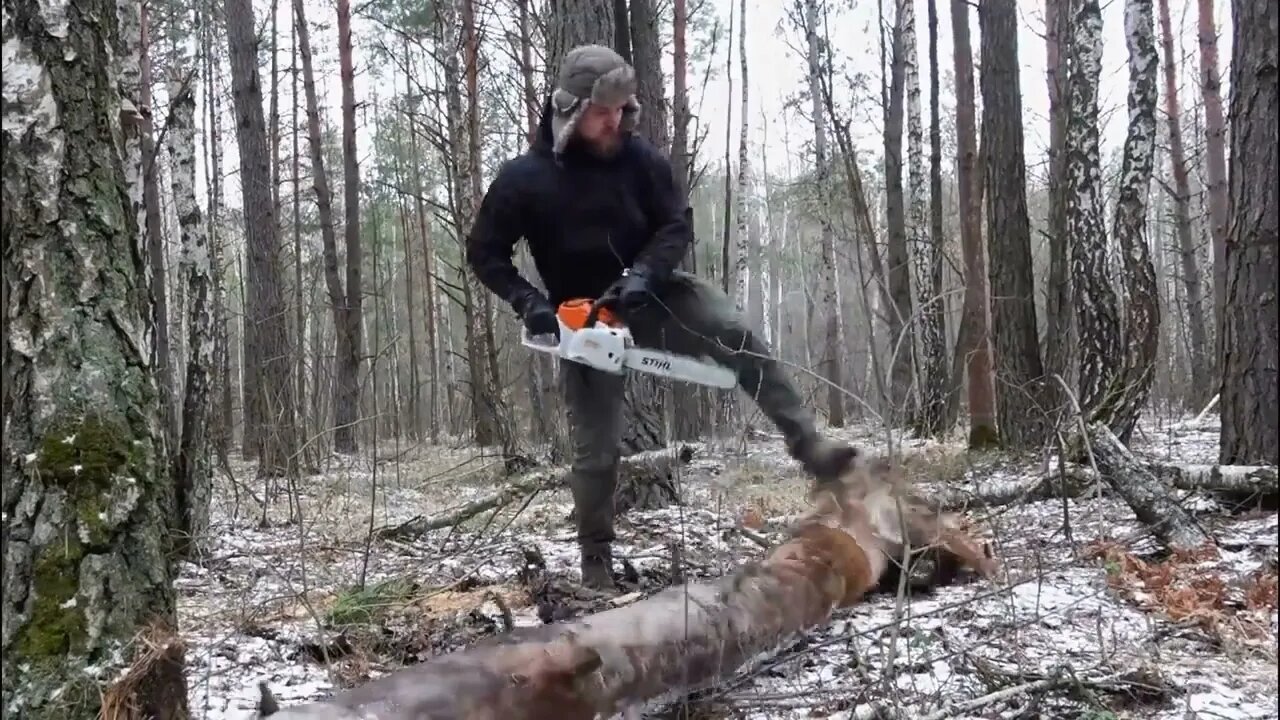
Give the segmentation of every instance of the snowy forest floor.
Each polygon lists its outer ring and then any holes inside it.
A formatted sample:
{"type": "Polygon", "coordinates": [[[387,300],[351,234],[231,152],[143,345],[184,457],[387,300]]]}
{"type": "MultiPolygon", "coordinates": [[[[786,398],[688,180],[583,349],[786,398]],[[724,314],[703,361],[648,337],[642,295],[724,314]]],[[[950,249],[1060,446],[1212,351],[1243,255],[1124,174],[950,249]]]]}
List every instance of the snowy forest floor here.
{"type": "MultiPolygon", "coordinates": [[[[200,561],[183,565],[178,589],[193,718],[251,718],[264,680],[283,705],[321,698],[333,691],[516,626],[540,624],[543,616],[632,601],[667,586],[671,564],[669,543],[677,542],[687,579],[716,577],[764,551],[733,527],[744,514],[779,517],[803,508],[806,481],[774,437],[744,443],[700,444],[679,478],[684,505],[628,513],[618,520],[617,564],[630,563],[625,591],[612,600],[572,601],[529,581],[526,564],[545,562],[545,576],[577,581],[577,555],[567,489],[545,492],[412,540],[369,540],[369,529],[395,526],[417,516],[432,517],[499,488],[494,461],[473,448],[427,447],[382,448],[376,468],[368,456],[330,459],[331,468],[300,483],[304,523],[289,523],[289,500],[283,491],[269,504],[266,527],[251,464],[233,462],[234,480],[223,473],[216,485],[212,541],[200,561]]],[[[996,584],[970,579],[901,601],[889,594],[872,596],[758,665],[685,703],[686,712],[701,718],[866,718],[875,717],[1243,719],[1277,718],[1277,514],[1274,509],[1226,509],[1209,498],[1179,493],[1220,546],[1200,557],[1162,557],[1123,501],[1105,490],[1079,499],[1024,502],[968,512],[1007,569],[1007,580],[996,584]]],[[[902,440],[903,457],[920,489],[968,490],[1043,473],[1044,460],[967,454],[961,443],[902,440]]],[[[1131,447],[1139,456],[1168,463],[1213,464],[1217,457],[1218,427],[1148,419],[1137,431],[1131,447]]],[[[884,452],[884,430],[865,426],[832,431],[873,452],[884,452]]],[[[678,717],[675,707],[656,707],[648,717],[678,717]]]]}

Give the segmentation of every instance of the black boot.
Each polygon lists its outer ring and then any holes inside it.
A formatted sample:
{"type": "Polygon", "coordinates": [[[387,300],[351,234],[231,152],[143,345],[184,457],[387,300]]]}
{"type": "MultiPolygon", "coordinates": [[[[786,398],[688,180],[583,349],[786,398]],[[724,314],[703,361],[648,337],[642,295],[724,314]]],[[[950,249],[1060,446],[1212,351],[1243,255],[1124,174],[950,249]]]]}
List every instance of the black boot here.
{"type": "Polygon", "coordinates": [[[612,561],[610,548],[606,546],[583,546],[580,566],[583,586],[590,589],[603,592],[612,592],[617,589],[612,576],[612,561]]]}
{"type": "Polygon", "coordinates": [[[816,435],[802,437],[791,449],[791,455],[801,463],[805,471],[814,477],[818,485],[825,485],[839,482],[842,476],[858,456],[857,449],[845,443],[816,435]]]}

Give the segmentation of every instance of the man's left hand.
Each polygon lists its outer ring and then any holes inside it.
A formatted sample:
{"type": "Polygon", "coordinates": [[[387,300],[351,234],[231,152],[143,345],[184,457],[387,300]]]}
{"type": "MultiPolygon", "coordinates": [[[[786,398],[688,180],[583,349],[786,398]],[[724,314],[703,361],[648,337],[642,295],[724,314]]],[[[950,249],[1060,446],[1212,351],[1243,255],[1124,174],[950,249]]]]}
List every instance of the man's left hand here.
{"type": "Polygon", "coordinates": [[[587,327],[592,327],[600,309],[608,308],[626,320],[627,313],[645,304],[652,296],[649,280],[643,272],[631,270],[626,272],[608,288],[593,304],[587,323],[587,327]]]}

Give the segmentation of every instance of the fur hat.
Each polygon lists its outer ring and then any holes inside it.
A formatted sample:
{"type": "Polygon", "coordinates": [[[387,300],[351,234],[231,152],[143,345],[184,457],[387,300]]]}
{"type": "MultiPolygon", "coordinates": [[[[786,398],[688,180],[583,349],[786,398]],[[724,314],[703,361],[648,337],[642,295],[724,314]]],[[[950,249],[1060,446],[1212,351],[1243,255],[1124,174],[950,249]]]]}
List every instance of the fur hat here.
{"type": "Polygon", "coordinates": [[[612,105],[624,103],[621,130],[630,131],[635,128],[641,108],[636,96],[636,79],[634,70],[615,50],[599,45],[582,45],[569,50],[561,63],[551,100],[552,108],[551,128],[554,140],[553,149],[556,154],[563,153],[585,108],[592,102],[612,105]]]}

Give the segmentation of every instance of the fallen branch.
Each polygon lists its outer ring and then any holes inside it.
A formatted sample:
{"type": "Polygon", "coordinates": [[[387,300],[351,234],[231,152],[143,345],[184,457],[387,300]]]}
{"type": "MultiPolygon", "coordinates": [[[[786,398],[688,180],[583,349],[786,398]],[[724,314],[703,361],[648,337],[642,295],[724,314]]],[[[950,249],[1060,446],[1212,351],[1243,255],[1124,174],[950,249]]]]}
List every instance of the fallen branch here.
{"type": "MultiPolygon", "coordinates": [[[[505,484],[496,492],[470,502],[456,509],[434,517],[417,516],[399,525],[383,527],[374,532],[377,539],[411,539],[435,530],[454,526],[491,509],[504,506],[534,493],[561,488],[567,484],[569,470],[564,467],[534,472],[505,484]]],[[[669,484],[671,474],[676,466],[685,464],[691,459],[693,452],[687,445],[673,450],[667,449],[637,454],[622,459],[619,470],[619,487],[641,486],[649,482],[657,484],[669,484]]]]}
{"type": "Polygon", "coordinates": [[[1160,479],[1132,454],[1103,423],[1093,423],[1089,429],[1089,437],[1099,469],[1109,484],[1130,506],[1138,520],[1149,526],[1156,537],[1166,548],[1192,549],[1210,540],[1207,533],[1201,529],[1189,512],[1172,495],[1169,484],[1160,479]]]}
{"type": "Polygon", "coordinates": [[[814,508],[797,522],[788,539],[761,560],[717,582],[687,584],[634,603],[562,624],[520,629],[484,644],[441,656],[335,695],[328,701],[286,709],[272,716],[277,720],[337,720],[375,715],[381,720],[492,718],[585,720],[688,694],[732,676],[741,667],[789,642],[795,634],[826,621],[835,609],[853,605],[874,587],[900,550],[895,537],[937,537],[937,552],[949,553],[990,579],[996,573],[996,563],[972,551],[976,545],[946,519],[907,501],[889,479],[858,467],[843,484],[826,487],[816,494],[814,508]]]}

